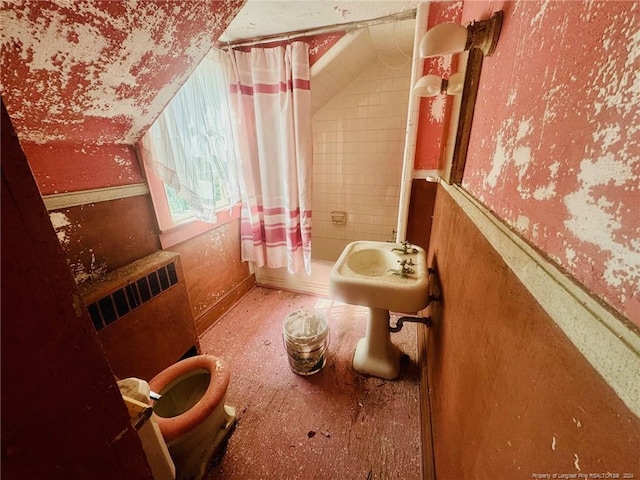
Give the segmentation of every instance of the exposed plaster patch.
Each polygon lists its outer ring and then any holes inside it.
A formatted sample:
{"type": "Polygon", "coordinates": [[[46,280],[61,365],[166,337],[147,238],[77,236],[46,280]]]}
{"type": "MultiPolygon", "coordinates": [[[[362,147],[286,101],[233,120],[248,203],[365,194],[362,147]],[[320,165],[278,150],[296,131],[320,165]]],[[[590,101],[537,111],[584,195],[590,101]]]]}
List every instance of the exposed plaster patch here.
{"type": "Polygon", "coordinates": [[[529,218],[523,215],[518,215],[515,225],[516,229],[521,232],[527,231],[529,227],[530,222],[529,218]]]}
{"type": "MultiPolygon", "coordinates": [[[[444,121],[446,108],[446,95],[438,95],[431,98],[428,112],[429,123],[441,125],[444,121]]],[[[429,58],[425,64],[427,67],[428,71],[438,75],[444,76],[450,73],[452,61],[452,55],[444,56],[429,58]]]]}
{"type": "Polygon", "coordinates": [[[449,4],[442,10],[445,14],[444,16],[447,18],[453,18],[461,13],[463,6],[463,2],[453,2],[449,4]]]}
{"type": "Polygon", "coordinates": [[[134,179],[135,177],[133,173],[131,159],[126,159],[117,155],[113,158],[115,163],[122,168],[122,170],[118,178],[122,180],[122,177],[126,175],[130,179],[134,179]]]}
{"type": "Polygon", "coordinates": [[[540,225],[539,223],[535,223],[531,229],[531,235],[533,239],[539,239],[540,237],[540,225]]]}
{"type": "Polygon", "coordinates": [[[446,102],[446,97],[443,95],[437,95],[432,101],[430,111],[430,118],[433,122],[441,124],[444,122],[446,102]]]}
{"type": "Polygon", "coordinates": [[[66,245],[70,242],[67,236],[67,230],[71,225],[71,224],[68,218],[64,213],[60,212],[51,212],[49,215],[50,219],[59,241],[61,245],[66,245]]]}
{"type": "Polygon", "coordinates": [[[575,267],[576,265],[575,261],[576,257],[576,251],[573,249],[569,247],[568,246],[565,250],[565,257],[568,265],[572,267],[575,267]]]}
{"type": "Polygon", "coordinates": [[[525,119],[527,120],[523,120],[519,123],[516,137],[516,141],[519,141],[523,139],[529,134],[531,133],[532,129],[531,123],[531,119],[525,119]]]}
{"type": "Polygon", "coordinates": [[[491,165],[491,169],[484,179],[484,184],[492,188],[496,187],[497,181],[506,165],[508,164],[509,159],[507,155],[507,146],[505,146],[506,142],[505,138],[506,134],[505,130],[509,128],[513,123],[513,119],[506,119],[498,133],[491,165]]]}
{"type": "Polygon", "coordinates": [[[556,194],[556,182],[551,182],[545,186],[541,186],[536,188],[533,193],[533,198],[539,201],[548,200],[552,199],[556,194]]]}
{"type": "Polygon", "coordinates": [[[97,265],[95,255],[92,249],[88,249],[91,255],[91,264],[88,270],[81,262],[71,264],[70,266],[77,284],[79,285],[85,282],[99,279],[105,276],[108,271],[108,266],[104,263],[97,265]]]}
{"type": "MultiPolygon", "coordinates": [[[[428,112],[429,114],[429,123],[433,125],[434,124],[442,125],[444,121],[446,109],[447,101],[446,95],[438,95],[431,98],[428,112]]],[[[443,76],[449,75],[451,71],[452,59],[451,55],[428,58],[425,64],[429,72],[443,76]]]]}
{"type": "Polygon", "coordinates": [[[601,149],[606,151],[613,145],[614,145],[621,140],[620,129],[620,125],[611,124],[613,125],[608,125],[598,130],[594,131],[592,135],[593,137],[594,143],[599,143],[601,149]]]}
{"type": "MultiPolygon", "coordinates": [[[[640,52],[640,31],[632,24],[626,23],[634,20],[625,17],[612,19],[612,23],[605,31],[603,38],[615,38],[621,24],[626,25],[626,29],[622,29],[622,38],[628,38],[627,55],[623,66],[619,59],[610,55],[607,62],[598,66],[591,74],[595,74],[594,79],[599,101],[595,102],[595,115],[601,113],[603,108],[608,109],[614,108],[620,111],[623,118],[632,113],[637,113],[637,106],[640,99],[640,75],[637,63],[640,52]]],[[[606,53],[618,46],[609,42],[603,41],[603,49],[606,53]]]]}
{"type": "Polygon", "coordinates": [[[546,1],[541,3],[540,5],[540,9],[531,20],[530,25],[531,29],[535,29],[537,25],[540,26],[542,25],[543,18],[545,14],[548,4],[548,0],[546,1]]]}
{"type": "Polygon", "coordinates": [[[574,454],[574,466],[578,471],[582,471],[581,470],[579,463],[579,458],[577,454],[574,454]]]}
{"type": "Polygon", "coordinates": [[[552,438],[552,440],[551,447],[552,451],[555,451],[556,447],[556,439],[555,434],[552,438]]]}
{"type": "Polygon", "coordinates": [[[552,77],[551,81],[554,85],[546,90],[542,97],[544,101],[545,108],[542,120],[543,126],[556,120],[557,116],[557,112],[560,105],[555,101],[559,98],[566,98],[568,93],[568,86],[564,84],[556,84],[556,80],[552,77]]]}
{"type": "Polygon", "coordinates": [[[523,144],[525,139],[532,132],[531,119],[523,119],[516,125],[514,119],[510,118],[505,120],[498,134],[492,164],[492,168],[488,175],[484,178],[484,183],[492,188],[496,187],[498,178],[506,174],[505,171],[510,163],[512,162],[518,173],[518,190],[523,198],[528,198],[530,195],[528,188],[523,185],[523,180],[532,161],[532,151],[529,146],[523,144]]]}
{"type": "Polygon", "coordinates": [[[565,196],[564,200],[569,216],[564,222],[565,227],[581,241],[595,245],[606,253],[605,269],[603,277],[606,283],[617,288],[628,282],[630,287],[636,291],[640,288],[640,246],[632,241],[627,246],[617,240],[617,234],[622,225],[613,201],[605,196],[595,197],[596,186],[623,185],[635,176],[629,164],[616,160],[613,154],[591,160],[586,159],[581,162],[578,178],[581,188],[565,196]]]}
{"type": "Polygon", "coordinates": [[[548,166],[549,174],[549,183],[543,186],[539,186],[534,190],[533,195],[534,199],[539,200],[537,201],[549,200],[556,196],[557,193],[556,190],[557,185],[556,180],[560,166],[560,162],[556,161],[548,166]]]}

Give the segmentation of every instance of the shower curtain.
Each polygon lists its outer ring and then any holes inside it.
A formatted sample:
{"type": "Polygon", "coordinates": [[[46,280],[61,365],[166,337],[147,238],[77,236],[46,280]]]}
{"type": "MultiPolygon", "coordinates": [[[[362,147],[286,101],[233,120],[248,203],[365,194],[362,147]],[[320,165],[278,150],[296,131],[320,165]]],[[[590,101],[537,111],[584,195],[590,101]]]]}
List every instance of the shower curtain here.
{"type": "Polygon", "coordinates": [[[266,266],[270,268],[287,267],[290,273],[296,273],[303,265],[308,275],[311,267],[311,226],[312,144],[308,45],[303,42],[293,42],[285,47],[253,48],[249,51],[230,50],[227,55],[231,85],[230,101],[235,112],[240,163],[242,208],[241,219],[241,259],[255,262],[258,267],[266,266]]]}

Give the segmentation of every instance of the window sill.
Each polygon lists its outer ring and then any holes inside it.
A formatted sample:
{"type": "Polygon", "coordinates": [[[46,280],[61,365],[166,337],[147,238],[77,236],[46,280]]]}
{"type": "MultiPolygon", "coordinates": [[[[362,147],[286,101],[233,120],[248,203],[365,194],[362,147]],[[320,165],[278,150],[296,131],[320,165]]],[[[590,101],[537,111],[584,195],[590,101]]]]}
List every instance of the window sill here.
{"type": "Polygon", "coordinates": [[[162,248],[166,249],[226,224],[240,217],[240,205],[238,202],[231,210],[225,209],[217,213],[217,223],[213,224],[208,223],[197,220],[191,220],[174,226],[161,232],[159,236],[162,248]]]}

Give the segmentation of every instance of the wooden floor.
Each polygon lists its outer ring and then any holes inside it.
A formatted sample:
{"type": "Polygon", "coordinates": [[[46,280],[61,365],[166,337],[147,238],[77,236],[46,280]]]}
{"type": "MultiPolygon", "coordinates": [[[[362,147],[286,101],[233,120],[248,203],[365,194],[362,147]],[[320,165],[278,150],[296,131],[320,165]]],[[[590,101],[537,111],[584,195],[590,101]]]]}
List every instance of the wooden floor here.
{"type": "Polygon", "coordinates": [[[356,341],[365,334],[367,309],[302,294],[256,287],[202,336],[201,345],[203,352],[223,357],[231,367],[231,381],[227,395],[227,404],[237,408],[238,421],[221,457],[206,478],[243,480],[276,479],[306,479],[351,480],[390,479],[417,480],[421,478],[421,451],[419,405],[419,374],[417,362],[415,324],[406,324],[401,332],[392,334],[392,340],[409,356],[403,359],[400,378],[391,381],[360,375],[352,369],[351,363],[356,341]],[[298,376],[290,370],[282,337],[282,323],[286,315],[299,308],[322,308],[329,323],[331,336],[326,367],[312,376],[298,376]]]}

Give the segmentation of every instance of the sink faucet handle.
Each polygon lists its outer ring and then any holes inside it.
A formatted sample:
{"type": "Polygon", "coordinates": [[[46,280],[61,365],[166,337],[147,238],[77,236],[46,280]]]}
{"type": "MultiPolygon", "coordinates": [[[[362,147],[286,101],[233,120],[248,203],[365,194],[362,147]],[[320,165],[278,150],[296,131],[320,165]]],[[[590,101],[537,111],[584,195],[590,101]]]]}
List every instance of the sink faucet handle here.
{"type": "Polygon", "coordinates": [[[411,243],[407,241],[403,241],[402,243],[401,241],[402,248],[392,248],[391,251],[397,251],[402,252],[403,255],[406,255],[410,253],[417,253],[418,251],[411,243]]]}
{"type": "Polygon", "coordinates": [[[418,253],[418,249],[413,246],[410,242],[406,241],[402,242],[402,243],[404,250],[404,254],[413,253],[418,253]]]}

